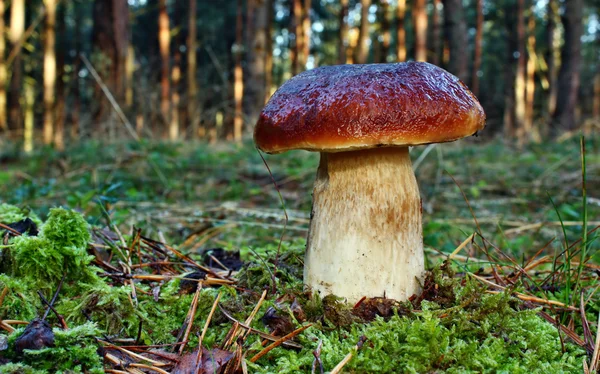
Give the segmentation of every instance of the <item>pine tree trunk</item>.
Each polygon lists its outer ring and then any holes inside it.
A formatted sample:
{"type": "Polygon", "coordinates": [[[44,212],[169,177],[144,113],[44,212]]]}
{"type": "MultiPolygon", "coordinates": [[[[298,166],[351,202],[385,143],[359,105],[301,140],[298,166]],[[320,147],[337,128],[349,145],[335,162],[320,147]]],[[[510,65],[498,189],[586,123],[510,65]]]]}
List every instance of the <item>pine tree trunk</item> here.
{"type": "MultiPolygon", "coordinates": [[[[7,101],[8,101],[8,126],[10,130],[16,130],[21,129],[22,123],[20,99],[21,94],[23,63],[20,51],[18,51],[11,65],[11,78],[7,101]]],[[[12,48],[15,48],[23,35],[25,26],[25,0],[12,0],[10,7],[11,12],[10,17],[10,28],[8,33],[12,48]]],[[[17,47],[22,49],[22,44],[17,47]]]]}
{"type": "Polygon", "coordinates": [[[528,18],[527,55],[528,56],[526,68],[526,105],[525,128],[526,136],[536,142],[541,141],[540,134],[537,128],[534,128],[534,107],[535,85],[536,58],[537,58],[535,50],[536,46],[535,39],[535,18],[532,7],[528,18]]]}
{"type": "Polygon", "coordinates": [[[360,64],[364,64],[367,62],[369,50],[368,44],[369,36],[369,24],[368,17],[371,0],[360,0],[361,6],[361,16],[359,33],[357,45],[355,52],[354,59],[354,63],[360,64]]]}
{"type": "Polygon", "coordinates": [[[273,83],[272,84],[273,70],[273,45],[272,36],[274,13],[274,0],[265,0],[266,2],[265,6],[267,7],[267,20],[265,28],[266,40],[265,67],[265,95],[263,103],[264,105],[268,101],[271,95],[273,83]]]}
{"type": "Polygon", "coordinates": [[[413,4],[413,19],[415,43],[415,61],[427,61],[427,21],[426,0],[415,0],[413,4]]]}
{"type": "Polygon", "coordinates": [[[187,82],[187,115],[191,132],[192,139],[197,138],[199,134],[200,118],[198,99],[198,90],[196,78],[197,62],[197,0],[189,0],[189,6],[188,10],[189,14],[188,23],[188,32],[186,44],[187,56],[187,70],[186,74],[187,82]]]}
{"type": "Polygon", "coordinates": [[[311,0],[304,0],[304,3],[302,19],[302,39],[303,37],[302,46],[302,58],[301,65],[303,71],[306,67],[310,53],[311,31],[312,24],[310,16],[311,4],[311,0]]]}
{"type": "Polygon", "coordinates": [[[6,91],[7,75],[7,70],[5,62],[6,41],[5,36],[5,24],[4,20],[5,6],[5,0],[0,0],[0,130],[4,131],[8,130],[7,123],[7,95],[6,91]]]}
{"type": "Polygon", "coordinates": [[[474,55],[473,68],[471,78],[471,89],[474,95],[477,96],[479,95],[479,72],[481,67],[482,55],[483,26],[484,19],[483,14],[483,0],[476,0],[476,8],[477,12],[476,23],[476,31],[474,43],[474,55]]]}
{"type": "Polygon", "coordinates": [[[547,23],[546,34],[548,50],[547,49],[546,58],[548,69],[548,81],[549,85],[548,92],[548,104],[546,116],[546,124],[549,125],[556,109],[557,89],[558,68],[559,64],[560,54],[558,46],[559,44],[559,37],[557,27],[557,22],[559,15],[558,6],[558,0],[549,0],[547,7],[547,23]]]}
{"type": "Polygon", "coordinates": [[[340,10],[338,18],[339,29],[338,40],[338,64],[345,64],[347,57],[348,29],[348,0],[340,0],[340,10]]]}
{"type": "MultiPolygon", "coordinates": [[[[65,146],[65,131],[64,131],[66,119],[66,96],[64,80],[63,78],[65,70],[65,53],[69,46],[64,46],[56,48],[56,69],[57,73],[56,86],[55,113],[54,116],[55,120],[54,131],[54,141],[55,147],[59,150],[64,150],[65,146]]],[[[59,36],[58,38],[65,38],[66,32],[66,21],[65,4],[59,4],[57,10],[56,31],[59,36]]]]}
{"type": "Polygon", "coordinates": [[[440,65],[440,61],[442,36],[441,37],[440,12],[441,0],[433,0],[432,21],[431,46],[431,62],[435,65],[440,65]]]}
{"type": "MultiPolygon", "coordinates": [[[[162,117],[165,124],[171,124],[170,119],[171,119],[170,84],[170,41],[170,32],[169,17],[167,11],[166,0],[159,0],[159,7],[158,36],[161,61],[161,91],[160,108],[162,117]]],[[[173,129],[169,128],[169,134],[173,134],[173,129]]]]}
{"type": "Polygon", "coordinates": [[[516,61],[514,54],[518,47],[517,38],[515,30],[515,16],[513,12],[505,12],[506,26],[507,46],[506,55],[507,59],[504,66],[505,100],[503,120],[503,131],[505,138],[511,139],[515,137],[515,112],[514,108],[515,102],[515,81],[516,61]]]}
{"type": "Polygon", "coordinates": [[[302,10],[302,5],[301,0],[290,0],[290,24],[289,28],[290,42],[290,50],[291,72],[293,76],[300,72],[300,54],[302,50],[302,24],[301,20],[302,10]]]}
{"type": "Polygon", "coordinates": [[[248,117],[248,122],[253,123],[257,120],[264,103],[266,83],[266,68],[265,64],[267,57],[267,37],[268,17],[267,0],[248,0],[247,5],[248,21],[246,25],[247,47],[247,67],[244,85],[245,91],[244,96],[245,108],[244,112],[248,117]]]}
{"type": "Polygon", "coordinates": [[[558,77],[557,100],[556,111],[554,115],[554,130],[560,129],[573,130],[577,128],[576,112],[578,92],[580,84],[581,52],[582,18],[583,0],[565,0],[565,9],[562,16],[562,21],[564,29],[564,43],[561,52],[561,66],[558,77]]]}
{"type": "Polygon", "coordinates": [[[526,43],[525,20],[525,0],[517,0],[517,5],[516,14],[517,20],[516,24],[517,38],[517,47],[518,55],[515,82],[515,126],[517,141],[520,145],[524,144],[527,136],[526,129],[526,54],[526,43]]]}
{"type": "Polygon", "coordinates": [[[33,152],[34,141],[33,143],[34,124],[34,112],[35,92],[35,88],[33,79],[26,79],[24,86],[24,127],[23,140],[24,138],[23,150],[27,153],[33,152]]]}
{"type": "Polygon", "coordinates": [[[406,61],[406,41],[405,22],[406,4],[406,0],[397,0],[396,17],[396,57],[398,62],[406,61]]]}
{"type": "Polygon", "coordinates": [[[466,22],[463,8],[461,0],[444,0],[444,27],[448,42],[449,53],[448,70],[464,82],[468,80],[468,54],[466,51],[468,43],[466,22]]]}
{"type": "Polygon", "coordinates": [[[56,55],[55,50],[56,38],[55,34],[56,12],[56,0],[44,0],[46,10],[44,36],[43,79],[44,92],[43,95],[44,110],[43,133],[43,140],[44,144],[50,144],[53,142],[54,128],[54,108],[56,76],[56,55]]]}
{"type": "Polygon", "coordinates": [[[234,101],[235,109],[234,107],[233,139],[237,142],[241,142],[243,131],[243,102],[242,104],[244,86],[243,81],[242,58],[243,32],[243,0],[238,0],[237,5],[236,28],[236,37],[234,55],[235,62],[234,71],[234,101]]]}
{"type": "Polygon", "coordinates": [[[380,0],[380,13],[381,35],[382,39],[380,44],[379,59],[377,62],[381,62],[383,63],[387,62],[387,58],[391,42],[390,20],[389,7],[389,0],[380,0]]]}
{"type": "Polygon", "coordinates": [[[81,133],[80,124],[80,110],[81,106],[79,73],[81,62],[79,55],[81,52],[81,40],[80,33],[82,21],[82,17],[75,7],[72,7],[73,11],[74,27],[74,36],[73,34],[74,42],[75,58],[72,76],[72,90],[73,104],[70,113],[70,138],[74,140],[78,139],[81,133]]]}

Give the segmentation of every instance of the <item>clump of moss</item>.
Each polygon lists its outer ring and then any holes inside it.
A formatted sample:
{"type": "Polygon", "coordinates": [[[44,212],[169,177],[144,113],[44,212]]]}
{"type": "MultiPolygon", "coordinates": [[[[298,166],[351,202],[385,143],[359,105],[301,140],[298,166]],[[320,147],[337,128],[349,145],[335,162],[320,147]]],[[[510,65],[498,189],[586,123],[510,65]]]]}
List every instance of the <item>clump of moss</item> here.
{"type": "Polygon", "coordinates": [[[23,328],[18,329],[8,337],[9,350],[4,357],[11,359],[19,359],[28,366],[12,363],[0,367],[0,373],[61,373],[72,372],[103,373],[102,359],[98,352],[98,345],[95,337],[101,333],[94,324],[90,322],[64,330],[57,328],[53,329],[54,337],[54,346],[36,350],[24,350],[22,357],[18,357],[14,349],[16,339],[24,332],[23,328]]]}
{"type": "Polygon", "coordinates": [[[32,211],[27,208],[21,208],[17,206],[4,203],[0,203],[0,223],[13,223],[29,218],[38,226],[42,224],[42,222],[38,216],[32,211]]]}

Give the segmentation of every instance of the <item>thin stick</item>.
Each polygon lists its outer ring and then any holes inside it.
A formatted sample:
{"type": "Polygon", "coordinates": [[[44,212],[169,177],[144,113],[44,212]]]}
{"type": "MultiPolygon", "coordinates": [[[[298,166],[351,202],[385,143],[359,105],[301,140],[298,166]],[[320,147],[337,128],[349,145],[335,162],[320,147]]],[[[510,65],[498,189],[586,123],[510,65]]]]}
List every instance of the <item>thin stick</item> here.
{"type": "Polygon", "coordinates": [[[199,352],[197,357],[196,366],[197,367],[199,362],[201,362],[202,354],[202,343],[209,326],[210,323],[219,301],[221,297],[221,292],[219,292],[213,304],[209,314],[206,321],[200,337],[199,339],[198,348],[199,352]]]}
{"type": "Polygon", "coordinates": [[[475,235],[475,233],[473,233],[458,246],[448,257],[448,260],[452,260],[452,258],[462,250],[468,243],[472,241],[475,235]]]}
{"type": "Polygon", "coordinates": [[[86,66],[109,101],[115,111],[121,120],[132,137],[137,141],[141,140],[140,139],[137,133],[121,109],[119,105],[113,96],[110,91],[87,58],[84,54],[80,54],[79,56],[86,66]]]}
{"type": "Polygon", "coordinates": [[[590,372],[594,373],[599,369],[598,365],[600,361],[600,311],[599,313],[597,327],[597,332],[595,341],[595,345],[592,357],[591,362],[590,372]]]}
{"type": "Polygon", "coordinates": [[[347,354],[342,361],[335,366],[330,373],[331,374],[336,374],[340,373],[342,369],[352,358],[354,353],[356,353],[363,345],[367,339],[364,335],[360,337],[358,342],[354,348],[353,350],[354,351],[347,354]]]}
{"type": "Polygon", "coordinates": [[[193,323],[197,308],[200,293],[202,289],[202,282],[198,282],[196,291],[193,298],[188,314],[186,317],[187,326],[183,337],[181,346],[179,348],[179,354],[181,355],[186,346],[187,342],[193,323]]]}
{"type": "Polygon", "coordinates": [[[312,324],[309,324],[298,329],[288,334],[274,342],[258,353],[250,359],[250,362],[254,363],[273,349],[280,345],[284,342],[293,338],[300,333],[308,328],[312,326],[312,324]]]}

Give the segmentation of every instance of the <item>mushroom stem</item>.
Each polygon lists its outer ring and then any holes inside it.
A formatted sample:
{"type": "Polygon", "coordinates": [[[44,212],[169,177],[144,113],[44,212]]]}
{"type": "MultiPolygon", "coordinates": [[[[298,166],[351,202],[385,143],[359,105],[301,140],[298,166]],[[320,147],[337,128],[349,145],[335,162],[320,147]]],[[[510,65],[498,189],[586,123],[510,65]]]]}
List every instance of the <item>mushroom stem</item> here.
{"type": "Polygon", "coordinates": [[[320,293],[321,297],[331,294],[347,298],[348,302],[355,302],[364,297],[384,297],[405,300],[418,291],[424,274],[424,261],[421,218],[421,202],[417,183],[412,168],[408,147],[394,148],[381,148],[334,153],[322,153],[313,192],[313,203],[304,272],[304,281],[312,290],[320,293]]]}

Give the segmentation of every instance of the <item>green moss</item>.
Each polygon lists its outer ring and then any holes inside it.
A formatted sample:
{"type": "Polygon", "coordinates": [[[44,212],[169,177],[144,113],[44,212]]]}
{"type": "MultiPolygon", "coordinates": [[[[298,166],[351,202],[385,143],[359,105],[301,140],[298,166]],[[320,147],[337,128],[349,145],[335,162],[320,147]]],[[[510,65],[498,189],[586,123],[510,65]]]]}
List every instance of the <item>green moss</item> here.
{"type": "Polygon", "coordinates": [[[47,238],[57,246],[64,248],[71,248],[84,254],[91,237],[88,224],[80,214],[74,211],[61,208],[54,208],[50,210],[48,218],[40,230],[40,236],[47,238]]]}
{"type": "Polygon", "coordinates": [[[38,226],[42,224],[42,222],[38,216],[33,212],[27,208],[21,208],[17,206],[4,203],[0,203],[0,222],[5,224],[10,223],[14,223],[22,220],[26,218],[29,218],[37,224],[38,226]]]}
{"type": "MultiPolygon", "coordinates": [[[[98,353],[98,345],[95,337],[101,333],[93,323],[87,323],[65,330],[54,328],[54,346],[37,350],[25,350],[23,354],[19,359],[28,364],[28,367],[11,364],[0,366],[0,373],[61,373],[70,372],[103,373],[102,359],[98,353]]],[[[14,342],[22,333],[25,328],[19,328],[8,337],[9,349],[8,356],[14,357],[14,342]]]]}

